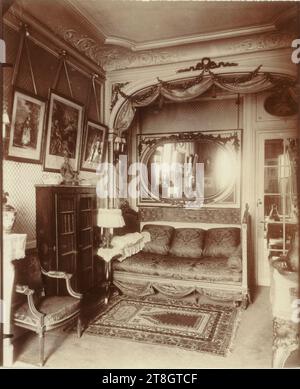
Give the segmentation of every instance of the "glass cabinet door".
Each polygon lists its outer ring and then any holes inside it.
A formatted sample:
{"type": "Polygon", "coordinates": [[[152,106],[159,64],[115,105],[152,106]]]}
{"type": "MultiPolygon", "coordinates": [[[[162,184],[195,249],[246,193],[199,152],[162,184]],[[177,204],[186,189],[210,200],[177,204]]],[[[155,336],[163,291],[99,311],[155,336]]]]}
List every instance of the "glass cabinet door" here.
{"type": "Polygon", "coordinates": [[[289,148],[292,142],[296,141],[288,137],[287,139],[265,139],[264,166],[264,206],[265,234],[267,241],[267,246],[269,250],[269,257],[278,256],[287,252],[297,223],[294,212],[293,205],[293,180],[289,148]]]}

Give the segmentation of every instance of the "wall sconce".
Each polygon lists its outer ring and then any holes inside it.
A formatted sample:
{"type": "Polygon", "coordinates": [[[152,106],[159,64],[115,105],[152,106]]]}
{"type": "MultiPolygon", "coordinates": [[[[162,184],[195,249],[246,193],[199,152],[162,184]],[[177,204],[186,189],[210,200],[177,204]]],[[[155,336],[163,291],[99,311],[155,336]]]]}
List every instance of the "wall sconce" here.
{"type": "Polygon", "coordinates": [[[114,152],[114,163],[117,163],[119,160],[120,155],[125,154],[126,152],[126,138],[124,137],[117,136],[114,140],[113,148],[114,152]]]}

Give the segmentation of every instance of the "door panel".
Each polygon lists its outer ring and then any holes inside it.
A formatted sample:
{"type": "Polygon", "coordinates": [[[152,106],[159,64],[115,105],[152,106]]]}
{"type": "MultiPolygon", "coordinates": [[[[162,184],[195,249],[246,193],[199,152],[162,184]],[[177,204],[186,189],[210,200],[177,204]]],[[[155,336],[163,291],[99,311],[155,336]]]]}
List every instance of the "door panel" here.
{"type": "Polygon", "coordinates": [[[256,190],[257,198],[256,223],[256,259],[257,267],[256,277],[258,285],[269,285],[270,281],[269,270],[269,263],[268,259],[271,257],[277,257],[287,252],[296,223],[293,219],[292,211],[291,184],[291,178],[290,163],[287,152],[288,145],[291,138],[296,138],[295,131],[273,131],[266,133],[259,133],[257,136],[257,166],[256,170],[257,174],[257,186],[256,190]]]}
{"type": "MultiPolygon", "coordinates": [[[[72,194],[60,194],[55,194],[56,204],[56,214],[57,219],[56,223],[57,233],[57,269],[74,275],[71,280],[73,288],[76,290],[78,286],[77,283],[77,253],[76,230],[76,197],[72,194]]],[[[65,281],[60,279],[58,282],[58,290],[60,294],[66,294],[65,281]]]]}
{"type": "Polygon", "coordinates": [[[84,194],[78,196],[78,265],[80,269],[80,290],[83,291],[90,289],[94,286],[94,268],[93,257],[94,253],[93,244],[93,227],[94,223],[93,219],[94,215],[94,205],[93,207],[94,196],[90,195],[82,195],[84,194]]]}

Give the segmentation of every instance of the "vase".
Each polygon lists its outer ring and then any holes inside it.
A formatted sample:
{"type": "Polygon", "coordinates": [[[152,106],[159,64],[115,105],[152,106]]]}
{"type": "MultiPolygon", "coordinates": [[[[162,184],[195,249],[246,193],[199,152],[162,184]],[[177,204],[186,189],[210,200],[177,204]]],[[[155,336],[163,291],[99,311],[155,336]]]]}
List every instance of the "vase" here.
{"type": "Polygon", "coordinates": [[[269,215],[269,219],[275,221],[280,221],[279,213],[278,212],[277,205],[275,204],[273,204],[269,215]]]}
{"type": "Polygon", "coordinates": [[[17,212],[16,212],[15,208],[10,205],[6,204],[4,204],[3,207],[3,232],[6,234],[10,234],[12,231],[13,226],[15,221],[17,212]]]}

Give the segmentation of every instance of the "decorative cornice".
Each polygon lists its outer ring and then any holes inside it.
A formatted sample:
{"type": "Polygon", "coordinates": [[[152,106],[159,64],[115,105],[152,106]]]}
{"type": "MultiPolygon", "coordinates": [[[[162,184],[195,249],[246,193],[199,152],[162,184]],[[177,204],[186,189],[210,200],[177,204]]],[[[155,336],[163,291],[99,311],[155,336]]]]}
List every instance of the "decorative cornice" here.
{"type": "MultiPolygon", "coordinates": [[[[99,45],[96,40],[87,35],[80,33],[74,29],[66,29],[62,26],[56,29],[61,38],[107,71],[111,71],[137,67],[142,67],[172,63],[176,62],[194,60],[200,57],[199,53],[203,51],[204,47],[197,44],[179,47],[175,47],[164,50],[149,50],[141,52],[134,52],[123,47],[113,46],[99,45]]],[[[262,34],[243,39],[237,38],[233,40],[225,39],[215,52],[218,57],[222,56],[277,49],[290,47],[292,40],[297,37],[294,33],[271,32],[273,33],[262,34]]]]}
{"type": "Polygon", "coordinates": [[[214,40],[252,35],[256,33],[262,33],[276,30],[274,26],[270,24],[267,25],[250,27],[233,30],[219,31],[217,32],[193,35],[183,37],[179,37],[168,39],[160,40],[156,40],[143,43],[137,43],[133,41],[119,37],[109,36],[106,37],[105,42],[106,44],[117,45],[130,49],[135,52],[146,50],[151,50],[185,45],[190,44],[206,42],[214,40]]]}
{"type": "Polygon", "coordinates": [[[149,51],[134,53],[127,49],[115,46],[106,46],[100,45],[93,39],[86,35],[82,35],[74,29],[69,29],[65,30],[63,27],[59,27],[58,31],[64,40],[91,59],[106,70],[113,70],[141,66],[146,66],[174,62],[178,60],[177,54],[176,53],[149,51]]]}
{"type": "Polygon", "coordinates": [[[35,33],[39,34],[45,39],[58,48],[65,51],[72,57],[88,69],[100,75],[101,78],[105,78],[104,71],[103,69],[96,65],[94,59],[83,54],[82,50],[74,50],[74,45],[66,45],[67,40],[62,38],[62,36],[55,34],[38,20],[34,17],[28,13],[18,4],[14,4],[7,12],[3,21],[8,25],[14,26],[18,30],[20,27],[20,22],[24,23],[31,27],[35,33]]]}
{"type": "Polygon", "coordinates": [[[228,47],[229,51],[235,54],[238,53],[242,53],[258,51],[269,50],[283,48],[287,47],[291,47],[292,40],[296,38],[296,34],[288,32],[289,33],[275,32],[277,33],[265,34],[261,34],[261,35],[245,39],[239,42],[232,44],[228,47]]]}

